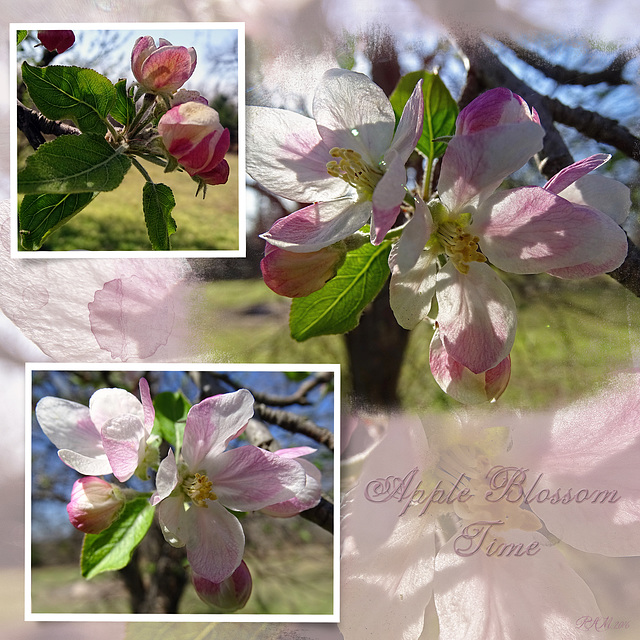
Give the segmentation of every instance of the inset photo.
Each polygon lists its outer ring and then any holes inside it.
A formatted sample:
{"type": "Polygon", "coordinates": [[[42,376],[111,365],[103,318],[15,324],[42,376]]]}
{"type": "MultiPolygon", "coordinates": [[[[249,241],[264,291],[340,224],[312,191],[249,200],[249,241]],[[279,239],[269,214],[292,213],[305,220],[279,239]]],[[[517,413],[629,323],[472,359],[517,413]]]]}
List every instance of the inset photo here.
{"type": "Polygon", "coordinates": [[[135,24],[63,25],[12,25],[11,44],[16,109],[12,113],[12,257],[78,257],[78,251],[91,252],[91,258],[135,254],[218,257],[244,257],[246,253],[244,187],[244,25],[240,23],[135,24]]]}
{"type": "Polygon", "coordinates": [[[28,364],[26,370],[28,408],[25,600],[25,620],[155,620],[194,621],[337,622],[339,611],[338,513],[334,519],[335,488],[339,486],[339,467],[334,452],[339,449],[339,366],[228,365],[216,370],[199,365],[168,365],[143,371],[121,365],[117,368],[28,364]]]}

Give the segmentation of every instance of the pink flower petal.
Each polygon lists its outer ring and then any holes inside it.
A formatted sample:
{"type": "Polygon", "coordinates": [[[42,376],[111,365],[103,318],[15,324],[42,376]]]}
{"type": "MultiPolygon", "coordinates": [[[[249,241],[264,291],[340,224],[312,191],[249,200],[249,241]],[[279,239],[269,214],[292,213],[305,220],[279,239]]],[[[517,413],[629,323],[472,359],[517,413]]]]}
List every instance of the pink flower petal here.
{"type": "Polygon", "coordinates": [[[475,374],[449,356],[440,339],[439,333],[436,329],[430,347],[430,368],[435,380],[442,390],[454,399],[466,404],[474,404],[497,400],[505,390],[508,384],[511,370],[509,355],[495,367],[481,373],[475,374]]]}
{"type": "Polygon", "coordinates": [[[192,506],[182,515],[190,535],[186,543],[188,561],[194,571],[212,582],[221,582],[231,575],[241,563],[244,550],[244,533],[241,525],[237,518],[226,510],[221,504],[217,502],[210,502],[206,508],[192,506]]]}
{"type": "Polygon", "coordinates": [[[476,207],[492,193],[506,177],[521,167],[536,153],[542,148],[543,128],[535,122],[525,121],[514,124],[501,125],[462,136],[454,136],[449,143],[442,161],[442,167],[438,185],[438,193],[443,204],[452,212],[463,212],[468,208],[476,207]]]}
{"type": "Polygon", "coordinates": [[[100,431],[92,421],[87,407],[78,403],[55,397],[48,396],[41,399],[36,406],[35,413],[39,424],[45,434],[58,449],[71,449],[87,456],[98,456],[104,454],[100,431]]]}
{"type": "Polygon", "coordinates": [[[100,347],[110,352],[112,358],[126,361],[132,359],[147,358],[155,354],[161,346],[166,345],[171,334],[175,315],[172,299],[167,299],[164,304],[157,299],[158,292],[145,280],[137,276],[126,278],[118,278],[105,283],[102,289],[95,292],[94,300],[88,305],[91,329],[100,347]]]}
{"type": "Polygon", "coordinates": [[[210,454],[202,463],[206,475],[213,484],[213,489],[222,504],[234,510],[245,511],[257,510],[267,506],[293,498],[304,490],[306,482],[306,473],[298,461],[280,456],[254,446],[247,445],[218,454],[210,454]]]}
{"type": "Polygon", "coordinates": [[[623,229],[610,217],[597,211],[598,217],[601,226],[599,246],[589,261],[574,266],[557,269],[551,269],[547,272],[554,276],[564,278],[586,278],[610,272],[619,267],[624,261],[628,252],[628,245],[627,236],[623,229]]]}
{"type": "Polygon", "coordinates": [[[390,304],[397,322],[406,329],[413,329],[420,322],[426,319],[431,308],[436,286],[436,256],[430,252],[423,250],[414,266],[404,273],[398,268],[398,261],[402,254],[402,239],[392,248],[389,258],[389,265],[391,270],[390,293],[390,304]]]}
{"type": "Polygon", "coordinates": [[[346,238],[362,227],[368,220],[371,214],[371,202],[358,202],[345,198],[340,200],[316,203],[281,218],[273,225],[269,231],[261,236],[269,243],[292,252],[314,252],[346,238]]]}
{"type": "Polygon", "coordinates": [[[548,181],[543,187],[554,194],[558,194],[582,177],[588,174],[608,161],[612,157],[608,154],[596,154],[580,161],[576,162],[561,170],[548,181]]]}
{"type": "Polygon", "coordinates": [[[328,149],[335,147],[349,149],[359,152],[364,162],[371,166],[377,166],[390,146],[394,134],[395,118],[393,109],[383,90],[366,76],[362,74],[342,69],[329,69],[323,76],[315,92],[313,103],[313,114],[317,124],[318,131],[328,149]]]}
{"type": "Polygon", "coordinates": [[[406,160],[391,150],[387,155],[388,160],[385,173],[376,186],[372,198],[371,240],[374,245],[378,245],[383,241],[386,234],[393,226],[400,212],[401,204],[407,191],[406,182],[406,171],[404,164],[406,160]]]}
{"type": "Polygon", "coordinates": [[[550,531],[579,550],[613,556],[640,555],[640,476],[637,472],[640,449],[638,426],[640,419],[640,373],[620,375],[600,392],[556,413],[553,419],[538,419],[535,424],[518,424],[514,426],[513,447],[505,460],[508,464],[530,468],[526,485],[530,490],[539,474],[543,474],[530,501],[530,506],[544,521],[550,531]],[[564,502],[538,501],[538,489],[551,491],[550,497],[558,489],[564,502]],[[573,501],[566,495],[569,488],[573,501]]]}
{"type": "Polygon", "coordinates": [[[139,382],[139,387],[140,397],[143,408],[145,429],[148,437],[151,433],[153,427],[155,416],[155,411],[150,393],[149,384],[145,378],[141,378],[139,382]]]}
{"type": "MultiPolygon", "coordinates": [[[[403,165],[414,150],[423,132],[424,103],[422,89],[423,82],[421,78],[416,85],[412,93],[403,110],[389,150],[394,150],[402,160],[403,165]]],[[[387,161],[386,155],[384,160],[387,161]]]]}
{"type": "Polygon", "coordinates": [[[628,216],[631,206],[630,189],[619,181],[600,175],[596,174],[582,177],[559,193],[560,196],[571,202],[588,206],[604,213],[618,224],[622,224],[628,216]]]}
{"type": "Polygon", "coordinates": [[[122,415],[111,420],[105,424],[102,430],[103,445],[113,472],[117,479],[124,483],[134,474],[144,455],[146,435],[143,423],[137,418],[131,415],[122,415]]]}
{"type": "Polygon", "coordinates": [[[496,267],[511,273],[539,273],[554,269],[577,265],[587,261],[599,253],[603,223],[600,214],[591,208],[573,204],[539,187],[522,187],[497,193],[484,202],[473,220],[471,231],[480,237],[480,249],[496,267]]]}
{"type": "Polygon", "coordinates": [[[110,474],[112,471],[111,465],[105,453],[90,456],[84,455],[73,450],[61,449],[58,452],[59,458],[67,465],[82,474],[94,476],[110,474]]]}
{"type": "Polygon", "coordinates": [[[508,530],[494,526],[490,531],[487,542],[498,536],[508,543],[522,543],[526,549],[533,541],[539,544],[539,553],[517,557],[489,557],[481,550],[467,557],[458,556],[454,550],[456,535],[437,553],[434,583],[434,595],[440,629],[440,640],[539,640],[543,638],[561,638],[565,640],[576,640],[584,638],[584,631],[578,628],[575,621],[586,615],[599,616],[599,609],[591,590],[570,566],[560,551],[550,545],[544,537],[537,533],[508,530]]]}
{"type": "Polygon", "coordinates": [[[295,201],[304,203],[335,199],[345,195],[352,189],[342,180],[329,175],[327,171],[327,163],[335,159],[329,154],[329,149],[321,139],[314,120],[286,110],[248,106],[247,111],[247,140],[260,140],[258,145],[252,145],[251,152],[247,154],[247,171],[252,178],[274,193],[295,201]]]}
{"type": "Polygon", "coordinates": [[[98,430],[102,431],[104,424],[113,419],[125,414],[129,414],[137,418],[139,422],[144,423],[145,415],[143,406],[139,400],[132,394],[125,390],[120,388],[106,388],[104,389],[99,389],[91,396],[89,404],[89,411],[93,422],[98,430]]]}
{"type": "Polygon", "coordinates": [[[190,267],[185,259],[115,259],[15,260],[10,257],[9,247],[10,229],[8,200],[0,203],[0,244],[5,248],[0,254],[0,306],[7,317],[48,356],[60,362],[111,362],[125,358],[165,362],[175,360],[183,361],[200,339],[191,323],[192,309],[188,299],[194,289],[190,267]],[[143,303],[129,283],[134,276],[147,292],[143,303]],[[121,297],[113,295],[114,283],[117,279],[123,282],[121,297]],[[168,312],[173,319],[170,327],[165,319],[168,312]]]}
{"type": "Polygon", "coordinates": [[[415,265],[432,233],[436,230],[436,226],[433,221],[431,214],[427,206],[419,196],[416,200],[415,212],[407,224],[399,240],[392,250],[394,256],[392,265],[400,274],[408,271],[415,265]]]}
{"type": "Polygon", "coordinates": [[[514,300],[509,290],[496,273],[485,263],[471,262],[468,274],[460,274],[450,262],[438,273],[436,295],[439,307],[438,318],[441,338],[446,350],[451,357],[474,373],[480,373],[495,367],[509,355],[514,342],[516,327],[516,313],[514,300]]]}
{"type": "Polygon", "coordinates": [[[485,129],[492,128],[502,125],[530,121],[539,123],[539,118],[534,108],[530,109],[526,102],[518,95],[503,87],[499,87],[485,92],[476,98],[459,113],[456,122],[456,135],[468,135],[485,129]]]}
{"type": "MultiPolygon", "coordinates": [[[[315,465],[308,461],[303,459],[298,461],[306,473],[306,485],[296,496],[285,501],[270,505],[261,509],[261,512],[272,517],[291,517],[296,515],[315,506],[320,502],[322,486],[321,483],[321,472],[315,465]]],[[[277,452],[273,452],[277,455],[284,457],[288,455],[277,452]]]]}
{"type": "Polygon", "coordinates": [[[168,454],[160,463],[156,477],[156,491],[151,497],[150,501],[152,505],[156,505],[167,498],[168,498],[178,484],[178,471],[173,450],[170,448],[168,454]]]}
{"type": "Polygon", "coordinates": [[[190,469],[196,472],[207,454],[214,457],[222,453],[230,440],[236,437],[243,431],[253,414],[253,396],[245,388],[234,392],[210,397],[195,405],[189,410],[185,428],[182,452],[185,461],[190,469]]]}

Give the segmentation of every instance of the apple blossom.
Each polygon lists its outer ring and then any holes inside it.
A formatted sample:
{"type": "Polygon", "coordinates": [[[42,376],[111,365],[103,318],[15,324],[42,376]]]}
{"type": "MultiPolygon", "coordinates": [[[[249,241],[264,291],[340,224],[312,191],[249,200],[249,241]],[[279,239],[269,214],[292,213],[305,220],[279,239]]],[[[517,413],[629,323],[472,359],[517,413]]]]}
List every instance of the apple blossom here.
{"type": "Polygon", "coordinates": [[[420,81],[407,103],[396,129],[394,111],[383,90],[362,74],[342,69],[331,69],[325,73],[315,92],[313,103],[313,119],[285,110],[263,107],[247,108],[248,138],[260,142],[247,149],[247,169],[252,178],[277,195],[297,201],[315,203],[277,221],[263,237],[272,245],[294,252],[314,252],[347,238],[371,219],[371,241],[378,245],[395,222],[406,192],[405,164],[422,134],[423,100],[420,81]]]}
{"type": "Polygon", "coordinates": [[[84,533],[94,534],[102,531],[110,526],[117,516],[124,503],[124,497],[118,487],[96,477],[82,477],[74,483],[71,494],[70,501],[67,506],[67,510],[71,524],[84,533]]]}
{"type": "Polygon", "coordinates": [[[99,389],[90,398],[89,407],[65,399],[49,396],[42,398],[36,406],[36,417],[44,433],[59,450],[58,455],[65,464],[85,475],[104,475],[112,473],[122,482],[128,480],[144,462],[147,442],[152,430],[155,414],[147,381],[141,377],[139,384],[141,401],[125,390],[119,388],[99,389]]]}
{"type": "Polygon", "coordinates": [[[194,47],[173,46],[167,39],[160,38],[158,47],[151,36],[142,36],[137,39],[132,51],[131,60],[132,71],[136,80],[145,91],[153,93],[173,94],[190,78],[195,69],[197,58],[194,47]]]}
{"type": "Polygon", "coordinates": [[[231,613],[245,606],[251,594],[252,588],[252,582],[251,573],[243,560],[236,570],[227,578],[219,583],[212,582],[193,572],[192,581],[196,592],[202,601],[206,603],[217,613],[231,613]]]}
{"type": "Polygon", "coordinates": [[[510,353],[516,330],[516,308],[511,293],[488,263],[508,273],[546,273],[568,277],[594,275],[612,270],[621,264],[627,253],[626,235],[617,223],[625,218],[630,208],[629,189],[614,180],[599,182],[595,194],[587,174],[609,158],[602,153],[570,166],[543,187],[524,187],[494,192],[504,178],[523,164],[542,147],[543,130],[535,110],[531,110],[522,99],[506,89],[494,89],[480,96],[459,113],[454,135],[442,160],[437,198],[426,204],[417,198],[415,213],[390,254],[391,304],[399,324],[408,329],[427,318],[434,296],[438,304],[438,324],[443,347],[453,360],[477,375],[498,366],[510,353]]]}
{"type": "Polygon", "coordinates": [[[448,425],[443,419],[394,418],[387,435],[367,457],[358,484],[347,493],[343,504],[342,603],[340,628],[346,640],[374,637],[404,638],[410,640],[431,638],[433,601],[441,640],[537,640],[541,638],[583,638],[575,624],[587,612],[600,615],[594,595],[555,545],[558,539],[580,551],[614,557],[640,555],[640,478],[635,471],[638,454],[637,424],[640,419],[640,373],[622,374],[593,397],[582,400],[552,415],[474,414],[448,425]]]}
{"type": "Polygon", "coordinates": [[[40,30],[38,33],[38,37],[43,46],[50,52],[56,51],[60,54],[69,49],[75,42],[75,33],[71,30],[40,30]]]}
{"type": "Polygon", "coordinates": [[[201,102],[189,101],[174,106],[162,116],[158,124],[158,131],[167,150],[184,168],[192,177],[199,178],[205,183],[211,185],[223,184],[227,182],[229,174],[229,166],[224,157],[230,146],[230,131],[221,125],[218,112],[201,102]]]}
{"type": "Polygon", "coordinates": [[[236,392],[210,397],[193,406],[187,415],[182,448],[177,460],[172,449],[159,465],[156,482],[156,491],[150,502],[157,507],[157,513],[166,540],[175,547],[186,546],[187,557],[194,572],[212,583],[220,583],[233,574],[241,562],[244,550],[244,535],[240,521],[227,510],[241,511],[256,510],[294,498],[305,490],[307,477],[303,467],[295,460],[249,445],[224,451],[230,441],[241,434],[253,414],[253,397],[249,391],[242,389],[236,392]]]}

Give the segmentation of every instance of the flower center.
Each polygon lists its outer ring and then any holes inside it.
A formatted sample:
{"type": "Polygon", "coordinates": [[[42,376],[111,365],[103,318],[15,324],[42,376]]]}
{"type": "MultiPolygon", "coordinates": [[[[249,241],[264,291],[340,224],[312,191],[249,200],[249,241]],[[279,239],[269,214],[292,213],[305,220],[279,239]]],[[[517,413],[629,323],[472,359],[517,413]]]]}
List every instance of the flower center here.
{"type": "Polygon", "coordinates": [[[381,170],[375,169],[364,163],[360,154],[354,150],[334,147],[330,151],[330,156],[340,159],[328,162],[326,166],[329,175],[340,178],[355,188],[360,193],[371,195],[383,174],[381,170]]]}
{"type": "Polygon", "coordinates": [[[452,221],[448,221],[439,224],[435,235],[438,242],[455,267],[460,273],[467,274],[469,270],[469,263],[474,261],[481,262],[486,262],[487,258],[480,252],[478,244],[479,237],[471,234],[465,230],[459,223],[452,221]]]}
{"type": "Polygon", "coordinates": [[[194,475],[186,479],[183,486],[186,493],[191,499],[194,504],[201,507],[208,507],[206,500],[216,500],[217,496],[212,490],[213,485],[206,475],[197,473],[194,475]]]}

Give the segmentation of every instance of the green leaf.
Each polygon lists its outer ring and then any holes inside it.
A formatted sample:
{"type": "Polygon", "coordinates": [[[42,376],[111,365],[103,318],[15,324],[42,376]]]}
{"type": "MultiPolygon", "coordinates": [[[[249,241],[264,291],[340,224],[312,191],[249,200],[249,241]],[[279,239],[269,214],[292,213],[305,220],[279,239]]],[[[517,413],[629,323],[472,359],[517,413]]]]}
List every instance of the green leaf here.
{"type": "Polygon", "coordinates": [[[298,341],[303,341],[309,338],[321,335],[346,333],[357,326],[362,311],[377,295],[389,276],[388,259],[391,243],[385,242],[378,246],[367,244],[354,251],[348,253],[345,261],[335,277],[320,290],[306,297],[294,299],[291,306],[290,319],[291,336],[298,341]]]}
{"type": "Polygon", "coordinates": [[[154,397],[155,418],[154,423],[153,433],[159,435],[177,450],[181,449],[186,418],[191,405],[182,393],[178,392],[162,392],[154,397]]]}
{"type": "Polygon", "coordinates": [[[25,39],[28,34],[28,30],[17,30],[17,42],[16,44],[18,45],[25,39]]]}
{"type": "Polygon", "coordinates": [[[128,126],[135,116],[135,104],[128,94],[126,86],[126,80],[122,79],[115,84],[116,94],[116,100],[110,114],[120,123],[125,126],[128,126]]]}
{"type": "Polygon", "coordinates": [[[397,118],[401,115],[403,109],[418,81],[423,78],[424,114],[423,133],[417,145],[418,150],[431,160],[443,156],[446,150],[446,142],[432,142],[436,138],[453,135],[455,131],[455,123],[458,112],[457,104],[440,78],[437,74],[421,71],[416,71],[403,76],[391,96],[390,100],[397,118]]]}
{"type": "Polygon", "coordinates": [[[90,134],[64,135],[40,146],[35,153],[27,158],[26,166],[18,175],[18,193],[72,193],[110,191],[119,186],[131,164],[130,159],[123,154],[123,149],[115,149],[103,138],[90,134]]]}
{"type": "Polygon", "coordinates": [[[70,66],[62,66],[34,67],[25,62],[22,66],[22,77],[34,102],[43,115],[53,120],[71,119],[82,132],[104,135],[107,131],[106,119],[116,100],[116,90],[112,83],[105,77],[93,70],[70,66]]]}
{"type": "Polygon", "coordinates": [[[177,227],[175,221],[170,215],[176,203],[171,189],[167,185],[150,182],[146,182],[143,188],[143,210],[149,238],[154,250],[170,250],[169,236],[176,232],[177,227]]]}
{"type": "Polygon", "coordinates": [[[101,573],[119,569],[127,565],[136,546],[141,542],[152,523],[155,507],[151,506],[147,497],[142,496],[127,502],[123,508],[118,518],[110,527],[98,534],[85,534],[81,557],[81,573],[86,578],[92,578],[101,573]]]}
{"type": "Polygon", "coordinates": [[[91,202],[98,193],[86,192],[71,194],[29,194],[24,197],[19,207],[18,213],[19,231],[22,248],[26,250],[36,250],[40,248],[48,236],[68,221],[91,202]]]}

